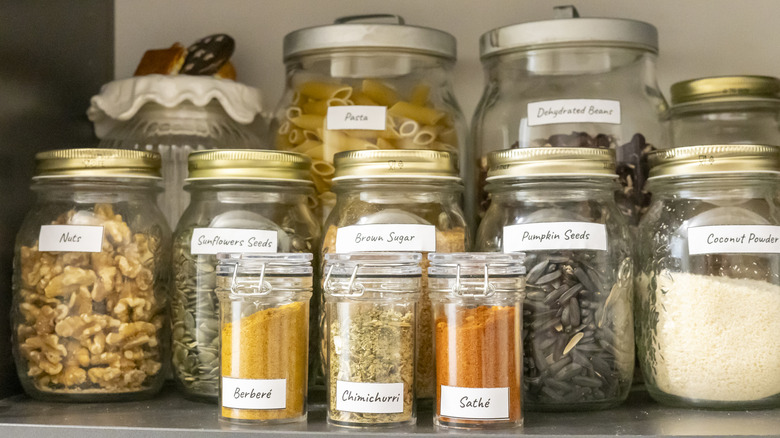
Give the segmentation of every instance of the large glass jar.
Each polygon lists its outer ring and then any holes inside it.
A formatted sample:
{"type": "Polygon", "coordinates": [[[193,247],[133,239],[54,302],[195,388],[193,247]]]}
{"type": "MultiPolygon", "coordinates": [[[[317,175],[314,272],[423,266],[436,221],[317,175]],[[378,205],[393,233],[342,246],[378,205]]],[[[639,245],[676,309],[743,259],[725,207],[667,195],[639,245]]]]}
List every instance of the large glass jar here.
{"type": "Polygon", "coordinates": [[[312,295],[312,254],[290,253],[266,254],[230,254],[220,253],[217,269],[217,288],[215,292],[219,299],[220,366],[216,368],[220,376],[220,420],[237,424],[274,424],[305,421],[307,414],[307,385],[309,302],[312,295]]]}
{"type": "Polygon", "coordinates": [[[17,236],[14,263],[13,303],[11,313],[13,328],[13,352],[20,381],[27,394],[39,399],[57,401],[116,401],[152,397],[161,387],[167,370],[169,334],[167,313],[170,260],[170,233],[165,219],[155,203],[160,177],[160,156],[151,152],[98,149],[69,149],[36,154],[37,168],[32,187],[37,196],[36,203],[27,215],[17,236]]]}
{"type": "Polygon", "coordinates": [[[651,166],[649,186],[653,193],[653,203],[640,225],[638,264],[640,271],[636,279],[637,308],[636,319],[638,354],[647,389],[652,397],[662,403],[678,406],[732,409],[774,408],[780,406],[780,287],[780,216],[778,204],[780,189],[780,147],[748,145],[714,145],[675,148],[649,155],[651,166]]]}
{"type": "Polygon", "coordinates": [[[476,250],[482,251],[525,252],[527,273],[523,325],[524,354],[523,401],[528,410],[585,410],[609,408],[621,403],[628,395],[634,368],[634,344],[632,310],[632,261],[629,226],[615,203],[616,182],[614,154],[611,150],[574,148],[531,148],[495,152],[489,155],[488,191],[492,197],[492,202],[478,230],[476,250]]]}
{"type": "Polygon", "coordinates": [[[346,254],[327,254],[325,258],[323,287],[325,298],[327,361],[327,419],[329,423],[342,426],[371,427],[414,425],[416,421],[415,376],[418,304],[421,286],[421,255],[417,253],[359,253],[346,254]]]}
{"type": "MultiPolygon", "coordinates": [[[[488,153],[494,150],[541,147],[578,147],[616,150],[617,172],[623,187],[617,204],[633,225],[649,203],[649,194],[643,189],[647,171],[644,154],[655,147],[663,147],[665,142],[661,118],[667,106],[656,81],[657,31],[651,24],[632,20],[597,18],[579,18],[574,9],[574,17],[512,25],[493,30],[482,35],[480,41],[480,52],[485,74],[485,87],[472,121],[472,133],[480,172],[480,189],[484,188],[488,153]]],[[[479,195],[482,213],[489,204],[488,195],[482,190],[479,195]]]]}
{"type": "Polygon", "coordinates": [[[277,149],[306,153],[313,159],[312,175],[322,202],[323,220],[334,205],[336,196],[330,191],[334,173],[333,156],[340,151],[378,149],[424,149],[458,153],[461,176],[465,184],[465,212],[472,213],[473,183],[471,150],[467,146],[467,125],[453,93],[451,71],[456,59],[456,41],[452,35],[435,29],[406,25],[400,16],[381,14],[338,18],[334,24],[297,30],[284,37],[284,60],[286,67],[286,89],[277,107],[271,130],[277,149]]]}
{"type": "MultiPolygon", "coordinates": [[[[333,189],[337,194],[337,203],[325,224],[325,234],[322,253],[348,253],[362,251],[407,251],[422,252],[424,256],[429,252],[461,252],[470,249],[470,236],[459,202],[462,186],[457,175],[455,156],[447,152],[408,150],[376,150],[339,153],[335,156],[336,172],[333,189]]],[[[433,400],[435,379],[431,305],[426,284],[427,260],[422,260],[423,288],[420,300],[417,394],[419,398],[433,400]]]]}
{"type": "MultiPolygon", "coordinates": [[[[257,253],[297,252],[318,254],[321,237],[320,226],[310,207],[314,191],[309,176],[310,160],[305,156],[289,152],[238,150],[212,150],[192,153],[189,158],[189,175],[186,188],[191,194],[191,201],[181,218],[174,234],[173,253],[173,268],[175,286],[171,301],[173,336],[173,364],[177,383],[187,396],[217,401],[219,386],[219,308],[215,291],[217,276],[215,271],[218,253],[248,254],[257,253]]],[[[318,315],[318,305],[315,299],[311,314],[318,315]]],[[[312,330],[317,327],[316,320],[311,323],[312,330]]],[[[311,334],[312,339],[317,339],[316,331],[311,334]]]]}
{"type": "Polygon", "coordinates": [[[723,76],[693,79],[676,83],[671,87],[671,98],[672,106],[669,111],[670,145],[677,147],[682,146],[716,144],[757,144],[780,145],[780,79],[766,76],[723,76]]]}

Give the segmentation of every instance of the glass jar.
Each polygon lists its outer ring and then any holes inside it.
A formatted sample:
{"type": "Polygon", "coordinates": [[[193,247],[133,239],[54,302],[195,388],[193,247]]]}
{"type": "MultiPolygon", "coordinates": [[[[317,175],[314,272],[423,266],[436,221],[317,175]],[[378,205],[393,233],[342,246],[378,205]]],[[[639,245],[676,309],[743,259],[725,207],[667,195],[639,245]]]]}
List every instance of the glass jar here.
{"type": "Polygon", "coordinates": [[[778,212],[778,194],[780,190],[780,147],[754,145],[713,145],[675,148],[649,155],[651,166],[649,186],[653,191],[653,203],[640,225],[638,265],[642,268],[636,279],[637,303],[636,324],[639,361],[648,391],[653,398],[662,403],[677,406],[723,409],[775,408],[780,406],[780,341],[776,335],[780,329],[780,216],[778,212]]]}
{"type": "Polygon", "coordinates": [[[277,424],[306,420],[308,348],[309,301],[312,295],[312,254],[281,253],[273,254],[232,254],[220,253],[218,257],[216,294],[219,298],[220,320],[220,391],[220,419],[229,423],[244,424],[277,424]]]}
{"type": "MultiPolygon", "coordinates": [[[[188,397],[217,401],[219,384],[219,359],[218,355],[219,327],[218,301],[214,292],[217,278],[215,271],[218,253],[319,253],[321,229],[308,200],[315,194],[309,176],[310,159],[303,155],[287,152],[240,150],[212,150],[192,153],[189,158],[189,173],[186,190],[191,193],[191,203],[181,218],[174,234],[173,253],[173,270],[175,285],[171,301],[173,336],[173,365],[177,384],[188,397]]],[[[318,315],[319,303],[315,300],[311,315],[318,315]]],[[[316,320],[310,325],[313,330],[317,328],[316,320]]],[[[317,339],[316,330],[310,336],[317,339]]]]}
{"type": "Polygon", "coordinates": [[[121,401],[152,397],[161,387],[167,371],[169,334],[167,312],[170,260],[170,233],[165,219],[155,203],[160,181],[160,155],[151,152],[98,149],[71,149],[43,152],[36,155],[37,168],[32,187],[37,196],[36,202],[26,217],[18,233],[15,248],[12,318],[13,332],[13,352],[19,378],[25,391],[33,398],[55,401],[121,401]]]}
{"type": "Polygon", "coordinates": [[[527,409],[547,411],[604,409],[618,405],[628,396],[634,368],[634,346],[632,308],[632,261],[629,226],[615,203],[616,183],[614,154],[611,150],[579,148],[531,148],[496,152],[489,155],[488,191],[493,199],[477,233],[477,251],[525,252],[527,273],[523,325],[524,353],[523,400],[527,409]]]}
{"type": "Polygon", "coordinates": [[[669,111],[669,120],[671,143],[674,147],[693,145],[722,144],[757,144],[780,145],[780,79],[766,76],[722,76],[693,79],[676,83],[671,88],[671,96],[672,106],[669,111]]]}
{"type": "Polygon", "coordinates": [[[421,285],[421,255],[417,253],[358,253],[348,254],[326,254],[323,285],[325,300],[327,359],[327,422],[340,426],[371,427],[412,425],[416,422],[415,381],[417,316],[421,285]]]}
{"type": "MultiPolygon", "coordinates": [[[[336,172],[333,189],[337,194],[337,202],[325,225],[323,253],[346,253],[362,251],[405,251],[422,252],[424,257],[429,252],[451,253],[470,250],[470,234],[458,201],[462,190],[454,156],[447,152],[408,150],[346,151],[335,156],[336,172]]],[[[434,399],[435,377],[431,307],[427,287],[427,260],[422,260],[423,288],[420,303],[417,384],[416,394],[421,399],[434,399]]]]}
{"type": "MultiPolygon", "coordinates": [[[[667,106],[656,80],[656,63],[658,40],[656,28],[647,23],[625,19],[579,18],[574,8],[569,6],[569,18],[524,23],[496,29],[481,35],[480,52],[485,74],[485,87],[472,121],[472,132],[481,174],[479,187],[483,189],[487,172],[487,155],[494,150],[542,147],[578,147],[616,150],[618,172],[623,188],[617,204],[634,226],[649,203],[649,194],[644,190],[647,168],[644,156],[646,152],[665,143],[661,117],[667,106]]],[[[483,213],[489,204],[488,194],[481,190],[479,197],[483,213]]]]}
{"type": "Polygon", "coordinates": [[[430,263],[428,285],[433,303],[436,361],[436,407],[434,413],[434,425],[439,426],[469,429],[490,429],[522,426],[523,420],[521,405],[522,348],[521,335],[525,271],[522,254],[476,253],[441,254],[429,254],[430,263]]]}
{"type": "Polygon", "coordinates": [[[313,158],[312,175],[322,202],[323,220],[327,217],[337,198],[330,190],[334,171],[333,156],[340,151],[378,149],[424,149],[458,153],[461,173],[466,189],[464,200],[467,213],[472,212],[471,201],[474,197],[471,150],[467,146],[467,125],[453,93],[451,73],[456,57],[456,41],[452,35],[435,29],[406,25],[402,16],[379,14],[338,18],[334,24],[303,29],[287,34],[284,39],[284,60],[286,67],[286,89],[277,107],[271,130],[277,149],[306,153],[313,158]]]}

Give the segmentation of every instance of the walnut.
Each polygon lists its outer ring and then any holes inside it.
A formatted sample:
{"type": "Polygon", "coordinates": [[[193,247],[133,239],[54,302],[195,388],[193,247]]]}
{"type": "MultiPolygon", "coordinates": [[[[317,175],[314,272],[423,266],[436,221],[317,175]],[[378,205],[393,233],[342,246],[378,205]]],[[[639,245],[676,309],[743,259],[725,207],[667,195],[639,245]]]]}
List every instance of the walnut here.
{"type": "Polygon", "coordinates": [[[114,367],[100,367],[98,368],[93,368],[89,369],[88,374],[90,381],[99,385],[102,387],[114,389],[117,385],[113,381],[122,375],[121,369],[114,367]]]}
{"type": "Polygon", "coordinates": [[[47,334],[52,333],[57,315],[57,314],[53,308],[47,305],[40,308],[36,316],[36,320],[33,326],[38,334],[44,335],[47,334]]]}
{"type": "Polygon", "coordinates": [[[129,243],[132,237],[132,234],[128,226],[122,219],[120,215],[116,215],[113,220],[108,221],[103,224],[106,237],[114,246],[120,246],[129,243]]]}
{"type": "Polygon", "coordinates": [[[154,335],[158,329],[154,324],[146,322],[134,322],[130,323],[122,323],[119,327],[117,333],[109,333],[106,338],[107,345],[122,347],[124,349],[132,349],[146,344],[150,347],[157,347],[157,339],[154,335]]]}
{"type": "Polygon", "coordinates": [[[148,291],[152,286],[154,282],[154,276],[151,270],[146,268],[142,268],[136,277],[135,282],[139,290],[148,291]]]}
{"type": "Polygon", "coordinates": [[[141,321],[148,321],[151,316],[151,302],[148,301],[142,298],[135,298],[130,297],[126,298],[121,298],[113,309],[112,314],[122,322],[141,321]]]}
{"type": "Polygon", "coordinates": [[[88,287],[93,285],[96,279],[95,271],[70,266],[66,266],[62,273],[53,278],[44,289],[47,297],[68,296],[82,287],[88,287]]]}
{"type": "Polygon", "coordinates": [[[104,315],[80,315],[68,317],[58,323],[55,328],[55,332],[60,336],[65,337],[71,337],[80,340],[93,336],[102,331],[107,327],[119,327],[119,321],[113,319],[104,315]]]}
{"type": "Polygon", "coordinates": [[[48,374],[53,375],[61,372],[63,358],[67,353],[66,347],[60,344],[58,335],[38,335],[27,339],[19,347],[20,351],[25,358],[34,363],[34,365],[48,374]]]}
{"type": "Polygon", "coordinates": [[[83,384],[86,381],[87,373],[85,370],[77,366],[68,366],[63,369],[58,375],[52,377],[52,382],[61,384],[67,386],[75,386],[83,384]]]}

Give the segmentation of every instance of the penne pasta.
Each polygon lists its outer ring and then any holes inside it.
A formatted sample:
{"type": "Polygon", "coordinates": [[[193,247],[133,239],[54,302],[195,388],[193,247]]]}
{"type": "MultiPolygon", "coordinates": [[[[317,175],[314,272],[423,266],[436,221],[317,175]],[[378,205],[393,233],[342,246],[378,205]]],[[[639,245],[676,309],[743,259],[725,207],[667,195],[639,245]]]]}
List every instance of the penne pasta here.
{"type": "Polygon", "coordinates": [[[312,81],[301,84],[297,91],[301,94],[316,99],[322,99],[324,100],[332,98],[342,99],[346,99],[350,97],[352,93],[352,89],[349,85],[321,82],[312,81]]]}
{"type": "Polygon", "coordinates": [[[292,107],[288,107],[285,113],[286,120],[290,120],[294,118],[300,117],[302,114],[302,110],[300,107],[294,106],[290,106],[292,107]]]}
{"type": "Polygon", "coordinates": [[[296,146],[291,151],[304,154],[309,154],[309,151],[319,146],[323,146],[321,142],[309,140],[307,140],[302,143],[296,146]]]}
{"type": "Polygon", "coordinates": [[[297,91],[294,91],[291,98],[291,106],[300,106],[305,102],[305,98],[297,91]]]}
{"type": "Polygon", "coordinates": [[[305,138],[301,129],[295,128],[291,129],[290,133],[288,135],[288,141],[293,145],[298,145],[304,142],[305,138]]]}
{"type": "Polygon", "coordinates": [[[311,114],[306,114],[294,118],[290,118],[290,122],[296,126],[304,130],[312,131],[316,131],[324,127],[325,118],[323,116],[311,114]]]}
{"type": "Polygon", "coordinates": [[[277,133],[275,145],[277,149],[282,150],[290,150],[296,146],[289,142],[288,135],[278,134],[277,133]]]}
{"type": "Polygon", "coordinates": [[[304,130],[303,133],[307,141],[310,140],[314,141],[321,142],[321,137],[319,133],[321,130],[314,131],[304,130]]]}
{"type": "Polygon", "coordinates": [[[351,137],[339,131],[327,130],[323,132],[323,159],[330,162],[333,162],[333,156],[337,153],[344,151],[355,150],[362,150],[367,149],[371,146],[375,146],[371,143],[359,138],[351,137]]]}
{"type": "Polygon", "coordinates": [[[348,100],[332,98],[325,100],[313,100],[303,105],[302,108],[305,114],[313,114],[322,116],[326,116],[328,108],[332,106],[343,106],[348,105],[348,100]]]}
{"type": "Polygon", "coordinates": [[[291,124],[289,121],[285,121],[280,124],[280,126],[278,130],[278,134],[283,135],[285,136],[289,134],[291,128],[291,124]]]}
{"type": "Polygon", "coordinates": [[[411,119],[423,124],[430,125],[434,125],[445,116],[445,113],[434,109],[416,105],[406,102],[402,101],[398,102],[388,109],[388,114],[397,117],[402,117],[411,119]]]}
{"type": "Polygon", "coordinates": [[[354,105],[376,106],[380,105],[378,103],[359,91],[354,91],[350,99],[354,105]]]}
{"type": "Polygon", "coordinates": [[[409,101],[411,104],[419,106],[426,106],[429,98],[430,88],[428,85],[422,84],[417,84],[412,90],[409,101]]]}
{"type": "Polygon", "coordinates": [[[434,127],[430,126],[427,126],[420,128],[413,138],[413,142],[418,145],[422,147],[429,145],[433,143],[437,137],[437,131],[434,127]]]}
{"type": "Polygon", "coordinates": [[[361,91],[368,97],[379,105],[390,106],[399,101],[399,97],[396,91],[379,81],[370,79],[365,79],[362,83],[361,91]]]}
{"type": "Polygon", "coordinates": [[[384,138],[380,137],[378,138],[377,139],[377,144],[376,142],[377,149],[395,149],[397,148],[394,143],[391,142],[384,138]]]}
{"type": "Polygon", "coordinates": [[[420,128],[419,123],[413,120],[407,120],[402,123],[398,128],[398,132],[401,138],[412,137],[417,134],[420,128]]]}

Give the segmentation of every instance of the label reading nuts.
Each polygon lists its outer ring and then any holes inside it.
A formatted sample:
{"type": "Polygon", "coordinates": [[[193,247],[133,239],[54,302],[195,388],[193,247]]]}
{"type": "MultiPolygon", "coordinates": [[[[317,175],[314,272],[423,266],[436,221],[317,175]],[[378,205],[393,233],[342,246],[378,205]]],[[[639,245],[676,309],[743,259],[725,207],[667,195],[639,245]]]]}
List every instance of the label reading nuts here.
{"type": "Polygon", "coordinates": [[[356,225],[338,228],[335,246],[335,252],[384,251],[432,252],[436,250],[436,227],[432,225],[406,224],[373,224],[371,225],[356,225]]]}
{"type": "Polygon", "coordinates": [[[620,102],[615,100],[593,99],[561,99],[528,103],[527,108],[527,114],[528,126],[534,126],[569,123],[590,123],[621,124],[621,109],[620,102]]]}
{"type": "Polygon", "coordinates": [[[342,411],[360,413],[400,413],[404,412],[404,394],[403,383],[362,383],[341,381],[337,381],[336,396],[336,409],[342,411]]]}
{"type": "Polygon", "coordinates": [[[286,409],[286,379],[251,379],[231,378],[222,376],[222,406],[227,408],[238,409],[250,409],[259,410],[282,409],[286,409]]]}
{"type": "Polygon", "coordinates": [[[191,254],[196,255],[214,255],[221,252],[228,253],[277,253],[277,232],[270,230],[236,229],[230,228],[194,228],[191,242],[191,254]]]}
{"type": "Polygon", "coordinates": [[[688,249],[690,255],[738,253],[764,253],[771,254],[780,253],[780,226],[756,225],[723,225],[719,226],[710,226],[692,227],[688,229],[688,249]]]}
{"type": "Polygon", "coordinates": [[[353,106],[334,106],[328,107],[326,121],[328,130],[371,130],[384,131],[386,126],[386,106],[381,106],[351,105],[353,106]]]}
{"type": "Polygon", "coordinates": [[[42,252],[75,252],[98,253],[102,251],[103,230],[102,226],[60,225],[43,225],[40,229],[38,250],[42,252]]]}
{"type": "Polygon", "coordinates": [[[550,222],[546,223],[522,224],[505,226],[503,235],[504,245],[504,252],[511,252],[537,250],[558,250],[581,249],[607,251],[606,225],[584,222],[550,222]]]}
{"type": "Polygon", "coordinates": [[[454,418],[473,419],[509,419],[509,388],[467,388],[441,385],[440,415],[454,418]]]}

